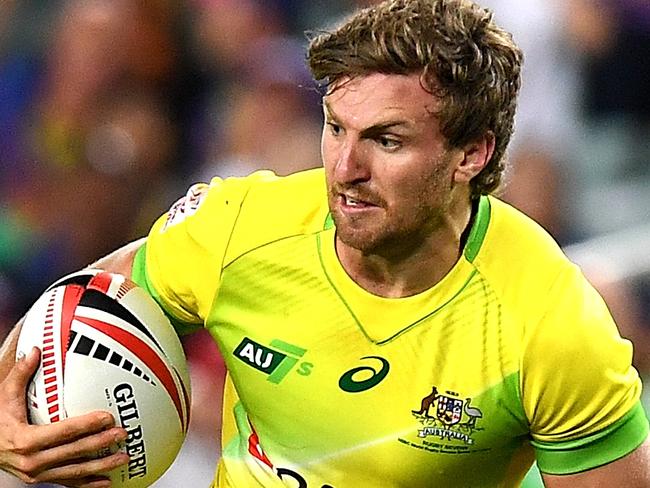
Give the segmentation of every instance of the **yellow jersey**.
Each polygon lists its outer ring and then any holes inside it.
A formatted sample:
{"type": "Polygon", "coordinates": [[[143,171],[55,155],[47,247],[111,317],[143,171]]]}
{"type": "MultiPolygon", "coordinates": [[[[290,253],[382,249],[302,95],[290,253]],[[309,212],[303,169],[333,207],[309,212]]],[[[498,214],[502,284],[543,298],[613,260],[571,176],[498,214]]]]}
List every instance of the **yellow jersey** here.
{"type": "Polygon", "coordinates": [[[324,173],[319,169],[279,178],[268,171],[196,185],[155,223],[134,264],[134,279],[157,299],[182,334],[205,326],[217,342],[229,370],[223,408],[222,454],[214,482],[215,487],[295,487],[324,488],[466,486],[517,487],[536,457],[541,472],[560,474],[580,472],[618,459],[639,446],[648,434],[648,422],[640,404],[641,382],[631,363],[632,345],[620,336],[603,300],[544,230],[521,213],[494,197],[480,197],[463,254],[448,275],[428,291],[405,298],[382,298],[366,292],[349,277],[335,256],[335,228],[328,212],[324,173]]]}

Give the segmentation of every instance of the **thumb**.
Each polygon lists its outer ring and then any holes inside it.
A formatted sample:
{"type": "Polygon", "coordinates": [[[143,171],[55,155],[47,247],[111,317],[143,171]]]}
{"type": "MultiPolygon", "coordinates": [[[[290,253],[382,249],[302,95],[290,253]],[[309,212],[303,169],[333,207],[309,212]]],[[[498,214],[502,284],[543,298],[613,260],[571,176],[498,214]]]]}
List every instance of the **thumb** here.
{"type": "Polygon", "coordinates": [[[40,363],[40,351],[37,347],[33,347],[27,355],[19,354],[16,362],[11,369],[4,382],[4,388],[6,396],[5,400],[8,404],[15,405],[23,415],[27,415],[25,407],[27,386],[30,380],[38,368],[40,363]]]}

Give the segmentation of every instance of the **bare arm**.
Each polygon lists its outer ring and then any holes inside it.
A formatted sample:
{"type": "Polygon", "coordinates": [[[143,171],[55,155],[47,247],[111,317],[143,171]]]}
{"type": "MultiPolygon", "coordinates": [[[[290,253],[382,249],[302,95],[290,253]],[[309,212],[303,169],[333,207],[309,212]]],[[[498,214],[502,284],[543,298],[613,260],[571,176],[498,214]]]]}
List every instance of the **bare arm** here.
{"type": "MultiPolygon", "coordinates": [[[[106,412],[96,412],[44,426],[29,425],[26,414],[26,388],[39,363],[40,353],[36,348],[24,358],[15,362],[16,346],[22,323],[22,319],[8,335],[0,351],[0,468],[28,483],[41,482],[53,482],[72,487],[95,488],[109,486],[101,474],[128,462],[128,456],[120,452],[100,459],[82,460],[94,453],[123,441],[126,437],[125,429],[114,427],[114,418],[106,412]]],[[[93,267],[130,276],[136,252],[143,243],[143,238],[125,246],[92,264],[93,267]]]]}
{"type": "Polygon", "coordinates": [[[644,488],[650,486],[650,439],[646,439],[644,443],[630,454],[609,464],[582,473],[564,476],[541,474],[546,488],[582,488],[619,486],[629,488],[644,488]]]}
{"type": "Polygon", "coordinates": [[[145,243],[145,238],[143,238],[132,242],[120,248],[108,255],[100,259],[91,265],[91,267],[98,268],[107,271],[121,274],[130,278],[131,275],[133,264],[137,251],[145,243]]]}
{"type": "MultiPolygon", "coordinates": [[[[137,250],[144,244],[145,238],[130,243],[93,263],[91,267],[99,268],[104,270],[122,274],[126,276],[130,276],[132,271],[133,263],[137,250]]],[[[22,318],[9,334],[6,339],[0,350],[0,381],[4,380],[12,369],[16,352],[16,346],[18,337],[22,323],[22,318]]]]}

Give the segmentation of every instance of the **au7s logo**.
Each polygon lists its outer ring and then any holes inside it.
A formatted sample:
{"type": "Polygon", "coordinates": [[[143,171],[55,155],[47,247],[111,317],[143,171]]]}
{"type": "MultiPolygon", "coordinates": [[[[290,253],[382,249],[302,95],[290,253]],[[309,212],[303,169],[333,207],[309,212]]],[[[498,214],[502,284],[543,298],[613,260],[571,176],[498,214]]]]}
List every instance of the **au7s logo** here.
{"type": "MultiPolygon", "coordinates": [[[[294,367],[302,356],[306,353],[305,349],[296,346],[277,339],[272,340],[269,347],[265,346],[245,337],[237,347],[233,353],[235,357],[252,367],[268,375],[267,380],[276,384],[280,383],[284,378],[294,367]]],[[[313,364],[306,362],[301,362],[296,373],[306,376],[310,374],[313,364]]]]}

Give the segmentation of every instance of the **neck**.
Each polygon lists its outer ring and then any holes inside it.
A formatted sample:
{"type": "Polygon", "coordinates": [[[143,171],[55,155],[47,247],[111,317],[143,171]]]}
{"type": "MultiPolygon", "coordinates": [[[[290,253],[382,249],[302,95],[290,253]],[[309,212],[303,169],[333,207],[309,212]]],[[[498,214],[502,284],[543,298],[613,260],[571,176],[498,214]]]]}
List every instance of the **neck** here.
{"type": "Polygon", "coordinates": [[[420,293],[432,287],[443,279],[455,265],[462,253],[466,231],[471,224],[472,208],[470,201],[455,206],[434,230],[427,235],[418,245],[407,249],[403,247],[392,252],[378,252],[366,253],[346,245],[336,238],[336,249],[339,260],[349,276],[360,286],[370,293],[387,298],[398,298],[410,296],[420,293]]]}

